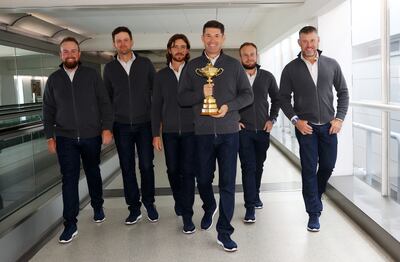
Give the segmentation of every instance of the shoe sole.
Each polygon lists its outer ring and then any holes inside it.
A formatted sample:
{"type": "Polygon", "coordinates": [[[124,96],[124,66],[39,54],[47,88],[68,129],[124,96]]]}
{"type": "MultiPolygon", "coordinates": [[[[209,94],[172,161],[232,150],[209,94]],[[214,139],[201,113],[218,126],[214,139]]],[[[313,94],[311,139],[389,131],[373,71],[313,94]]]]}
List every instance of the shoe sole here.
{"type": "Polygon", "coordinates": [[[196,231],[195,227],[193,230],[187,231],[183,230],[183,233],[186,234],[192,234],[196,232],[196,231]]]}
{"type": "Polygon", "coordinates": [[[218,210],[218,206],[217,206],[212,216],[212,220],[210,226],[207,228],[202,228],[202,230],[206,231],[210,230],[213,225],[213,221],[214,217],[218,210]]]}
{"type": "Polygon", "coordinates": [[[146,218],[152,223],[154,223],[158,221],[160,219],[158,218],[153,220],[149,217],[146,218]]]}
{"type": "Polygon", "coordinates": [[[95,224],[96,223],[101,223],[105,221],[106,220],[105,216],[102,220],[93,220],[95,224]]]}
{"type": "Polygon", "coordinates": [[[321,229],[311,228],[307,227],[307,230],[310,232],[319,232],[320,230],[321,229]]]}
{"type": "Polygon", "coordinates": [[[59,243],[64,244],[70,243],[76,236],[77,238],[78,232],[79,231],[75,231],[72,235],[70,239],[66,240],[59,240],[59,243]]]}
{"type": "Polygon", "coordinates": [[[263,209],[263,206],[256,206],[253,208],[258,209],[263,209]]]}
{"type": "Polygon", "coordinates": [[[243,222],[247,224],[251,224],[256,222],[256,219],[252,220],[252,219],[245,220],[247,219],[243,219],[243,222]]]}
{"type": "Polygon", "coordinates": [[[221,241],[217,240],[217,243],[222,246],[225,251],[229,252],[233,252],[237,251],[237,248],[235,248],[229,249],[225,247],[221,241]]]}
{"type": "Polygon", "coordinates": [[[142,215],[139,215],[135,221],[131,222],[129,222],[125,221],[125,224],[128,225],[132,225],[137,223],[142,217],[142,215]]]}

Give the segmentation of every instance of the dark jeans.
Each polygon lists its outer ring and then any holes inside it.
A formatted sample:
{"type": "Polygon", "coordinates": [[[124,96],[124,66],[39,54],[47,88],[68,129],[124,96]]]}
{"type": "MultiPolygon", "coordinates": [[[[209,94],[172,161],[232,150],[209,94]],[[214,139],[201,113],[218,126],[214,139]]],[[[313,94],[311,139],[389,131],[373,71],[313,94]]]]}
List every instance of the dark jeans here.
{"type": "Polygon", "coordinates": [[[195,187],[195,169],[194,165],[195,143],[195,138],[194,133],[190,132],[191,133],[184,133],[180,134],[176,133],[163,133],[163,138],[164,150],[167,168],[167,172],[175,203],[182,211],[182,216],[185,218],[192,218],[193,214],[194,195],[195,187]]]}
{"type": "Polygon", "coordinates": [[[263,170],[263,165],[266,159],[267,154],[266,154],[270,144],[270,133],[263,131],[253,131],[244,129],[239,132],[240,143],[239,150],[239,155],[241,163],[242,175],[242,179],[244,195],[245,207],[248,208],[254,208],[256,202],[259,198],[260,189],[261,181],[263,170]]]}
{"type": "Polygon", "coordinates": [[[235,184],[237,164],[237,157],[239,146],[239,133],[232,134],[212,135],[196,135],[197,157],[198,170],[197,175],[197,184],[200,195],[203,202],[203,208],[205,212],[210,212],[216,207],[216,203],[213,192],[212,184],[216,167],[216,160],[218,161],[219,171],[219,189],[220,193],[219,210],[219,218],[216,227],[219,234],[233,234],[234,228],[230,223],[233,216],[235,201],[235,184]]]}
{"type": "Polygon", "coordinates": [[[139,189],[136,177],[135,164],[135,144],[137,149],[139,161],[139,167],[141,178],[141,184],[142,202],[146,207],[154,203],[155,186],[153,164],[154,155],[152,143],[151,125],[149,121],[145,123],[129,125],[129,124],[114,123],[114,137],[117,148],[122,173],[125,197],[126,202],[130,211],[139,211],[141,206],[139,189]]]}
{"type": "Polygon", "coordinates": [[[56,139],[57,154],[62,176],[62,192],[64,209],[63,207],[64,226],[68,226],[77,223],[77,216],[79,212],[79,192],[78,187],[80,171],[80,159],[82,158],[83,169],[84,169],[86,175],[89,192],[91,199],[91,206],[95,209],[101,209],[104,201],[102,197],[102,180],[99,167],[100,161],[101,146],[102,140],[100,136],[92,138],[77,139],[57,136],[56,139]]]}
{"type": "Polygon", "coordinates": [[[313,129],[313,133],[310,135],[302,135],[296,128],[296,136],[298,140],[300,148],[300,157],[302,169],[302,191],[307,213],[312,214],[319,214],[323,208],[321,200],[321,196],[325,191],[328,179],[329,179],[335,166],[337,155],[337,134],[330,135],[329,130],[332,124],[328,123],[323,125],[314,125],[309,123],[313,129]]]}

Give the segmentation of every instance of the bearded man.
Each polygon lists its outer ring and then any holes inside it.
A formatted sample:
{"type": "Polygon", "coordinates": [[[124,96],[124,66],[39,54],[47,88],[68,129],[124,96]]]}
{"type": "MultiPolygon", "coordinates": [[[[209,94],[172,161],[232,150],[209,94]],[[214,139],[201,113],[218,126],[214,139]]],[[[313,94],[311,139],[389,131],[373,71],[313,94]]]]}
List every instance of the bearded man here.
{"type": "Polygon", "coordinates": [[[250,105],[240,110],[240,125],[241,129],[239,133],[239,155],[241,163],[244,197],[246,212],[243,221],[246,223],[254,223],[256,220],[255,213],[255,209],[261,209],[263,206],[260,196],[260,188],[263,171],[263,165],[265,161],[270,142],[270,133],[278,115],[279,107],[279,96],[277,83],[273,75],[269,72],[260,68],[257,62],[257,48],[255,44],[247,42],[242,44],[239,50],[241,62],[252,87],[254,95],[254,102],[250,105]],[[271,101],[271,108],[267,98],[269,97],[271,101]]]}
{"type": "Polygon", "coordinates": [[[183,233],[190,234],[195,232],[195,226],[192,221],[195,184],[194,164],[195,146],[193,118],[192,107],[181,107],[178,103],[177,97],[178,91],[178,85],[181,74],[190,56],[190,43],[186,36],[182,34],[175,34],[169,40],[167,44],[167,66],[159,71],[155,76],[153,89],[152,114],[152,123],[153,145],[156,150],[161,151],[163,143],[167,169],[167,173],[175,203],[175,212],[177,216],[182,216],[183,224],[183,233]]]}
{"type": "Polygon", "coordinates": [[[71,36],[62,40],[60,44],[60,56],[62,63],[59,69],[50,75],[47,81],[43,101],[43,116],[44,130],[47,140],[49,153],[57,153],[62,178],[63,214],[65,228],[59,239],[59,243],[69,243],[78,235],[77,218],[79,211],[79,198],[78,189],[80,170],[80,159],[82,159],[83,167],[85,172],[94,214],[93,219],[96,224],[104,221],[105,217],[103,209],[102,182],[99,166],[100,162],[101,144],[109,144],[112,139],[111,129],[113,122],[113,116],[112,109],[107,92],[99,73],[94,69],[80,65],[80,49],[77,40],[71,36]]]}

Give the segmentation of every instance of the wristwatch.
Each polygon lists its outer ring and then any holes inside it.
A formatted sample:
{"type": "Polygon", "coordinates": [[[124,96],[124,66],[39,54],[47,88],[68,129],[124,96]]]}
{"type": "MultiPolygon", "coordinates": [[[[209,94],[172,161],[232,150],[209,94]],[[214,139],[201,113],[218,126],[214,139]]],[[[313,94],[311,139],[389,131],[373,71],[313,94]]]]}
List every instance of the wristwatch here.
{"type": "Polygon", "coordinates": [[[298,116],[294,116],[291,120],[292,124],[295,125],[296,125],[297,121],[298,123],[299,117],[298,116]]]}

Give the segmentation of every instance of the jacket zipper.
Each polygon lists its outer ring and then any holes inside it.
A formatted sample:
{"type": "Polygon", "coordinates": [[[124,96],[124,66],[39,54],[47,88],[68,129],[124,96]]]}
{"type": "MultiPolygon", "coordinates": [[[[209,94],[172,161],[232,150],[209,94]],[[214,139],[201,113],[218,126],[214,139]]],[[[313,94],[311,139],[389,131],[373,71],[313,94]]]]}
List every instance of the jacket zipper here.
{"type": "Polygon", "coordinates": [[[80,136],[79,125],[78,116],[76,108],[76,103],[74,93],[74,86],[72,80],[71,83],[71,91],[72,95],[73,109],[76,122],[77,134],[77,139],[79,143],[80,140],[80,136]]]}
{"type": "Polygon", "coordinates": [[[128,85],[129,101],[129,109],[130,123],[131,127],[133,124],[132,107],[132,103],[131,99],[132,101],[131,92],[131,83],[129,74],[127,74],[128,81],[128,85]]]}

